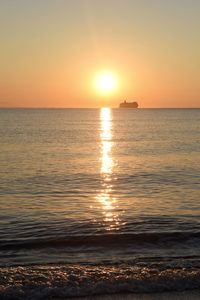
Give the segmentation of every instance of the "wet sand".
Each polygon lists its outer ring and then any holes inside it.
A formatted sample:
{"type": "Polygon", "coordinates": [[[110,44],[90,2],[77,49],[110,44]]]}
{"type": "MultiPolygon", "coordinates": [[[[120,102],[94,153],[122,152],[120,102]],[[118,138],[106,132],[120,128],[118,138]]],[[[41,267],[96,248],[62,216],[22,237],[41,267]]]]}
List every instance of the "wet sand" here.
{"type": "MultiPolygon", "coordinates": [[[[172,292],[166,293],[162,293],[142,294],[121,294],[109,295],[97,296],[93,296],[78,298],[73,298],[73,300],[122,300],[200,300],[200,291],[196,289],[196,291],[172,292]]],[[[60,300],[58,299],[53,299],[56,300],[60,300]]]]}

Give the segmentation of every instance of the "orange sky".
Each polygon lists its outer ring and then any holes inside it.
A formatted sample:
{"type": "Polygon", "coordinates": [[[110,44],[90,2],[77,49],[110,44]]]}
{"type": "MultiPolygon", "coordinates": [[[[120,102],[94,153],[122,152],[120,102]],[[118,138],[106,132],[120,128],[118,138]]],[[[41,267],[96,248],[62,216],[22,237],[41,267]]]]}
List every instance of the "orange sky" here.
{"type": "Polygon", "coordinates": [[[200,20],[198,14],[200,7],[200,1],[172,0],[166,1],[109,0],[43,1],[36,1],[29,3],[24,0],[18,0],[0,2],[0,40],[2,47],[0,55],[0,107],[95,107],[106,106],[117,107],[121,100],[137,100],[141,107],[200,107],[200,20]],[[109,70],[118,76],[118,87],[116,91],[106,96],[96,91],[93,82],[96,74],[104,70],[109,70]]]}

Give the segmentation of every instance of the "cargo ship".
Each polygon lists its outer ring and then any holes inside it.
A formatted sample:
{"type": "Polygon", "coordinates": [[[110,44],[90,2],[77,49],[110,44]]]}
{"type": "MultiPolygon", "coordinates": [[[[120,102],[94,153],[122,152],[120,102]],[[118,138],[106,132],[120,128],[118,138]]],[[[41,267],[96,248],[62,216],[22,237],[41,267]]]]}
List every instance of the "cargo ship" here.
{"type": "Polygon", "coordinates": [[[125,102],[120,103],[119,108],[138,108],[138,103],[136,102],[129,102],[123,101],[125,102]]]}

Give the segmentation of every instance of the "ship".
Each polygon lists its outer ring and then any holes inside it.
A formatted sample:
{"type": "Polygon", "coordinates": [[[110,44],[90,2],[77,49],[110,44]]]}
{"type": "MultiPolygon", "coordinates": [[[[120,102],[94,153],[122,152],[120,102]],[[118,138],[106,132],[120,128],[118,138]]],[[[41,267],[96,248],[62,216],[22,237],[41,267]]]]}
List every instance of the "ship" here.
{"type": "Polygon", "coordinates": [[[136,102],[126,102],[126,99],[124,102],[120,103],[119,107],[122,108],[138,108],[138,103],[136,102]]]}

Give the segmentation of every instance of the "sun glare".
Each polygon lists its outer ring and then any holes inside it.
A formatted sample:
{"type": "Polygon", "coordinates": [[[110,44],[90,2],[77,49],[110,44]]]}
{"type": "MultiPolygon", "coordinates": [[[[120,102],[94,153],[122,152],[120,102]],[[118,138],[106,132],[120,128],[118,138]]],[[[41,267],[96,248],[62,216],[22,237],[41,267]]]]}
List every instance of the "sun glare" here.
{"type": "Polygon", "coordinates": [[[100,92],[104,94],[109,94],[115,91],[117,87],[117,79],[115,75],[113,73],[109,72],[101,72],[96,78],[95,83],[96,89],[100,92]]]}

